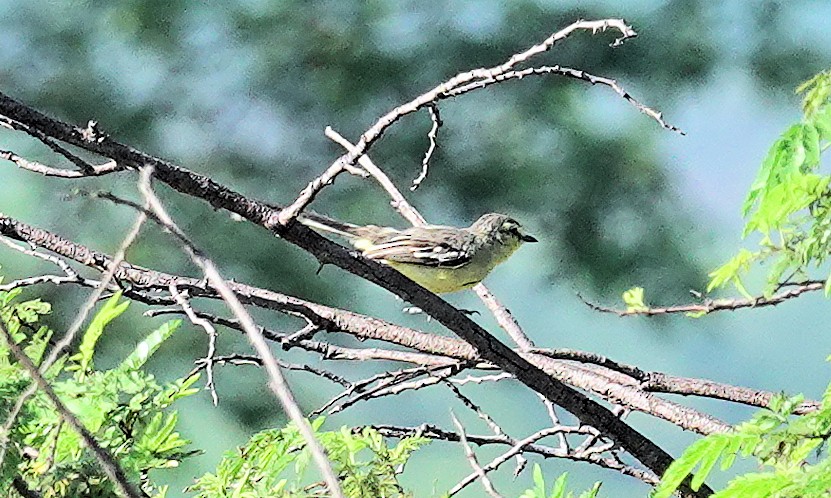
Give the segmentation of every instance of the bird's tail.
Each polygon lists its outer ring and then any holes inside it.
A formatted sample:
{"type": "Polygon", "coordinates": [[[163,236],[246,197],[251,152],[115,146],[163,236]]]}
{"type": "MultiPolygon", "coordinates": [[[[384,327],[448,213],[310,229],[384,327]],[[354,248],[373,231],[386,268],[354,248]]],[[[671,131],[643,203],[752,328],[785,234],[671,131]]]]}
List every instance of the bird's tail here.
{"type": "Polygon", "coordinates": [[[312,212],[303,212],[298,217],[298,221],[304,225],[315,230],[325,232],[332,233],[350,240],[360,237],[358,233],[360,226],[338,221],[329,217],[312,212]]]}

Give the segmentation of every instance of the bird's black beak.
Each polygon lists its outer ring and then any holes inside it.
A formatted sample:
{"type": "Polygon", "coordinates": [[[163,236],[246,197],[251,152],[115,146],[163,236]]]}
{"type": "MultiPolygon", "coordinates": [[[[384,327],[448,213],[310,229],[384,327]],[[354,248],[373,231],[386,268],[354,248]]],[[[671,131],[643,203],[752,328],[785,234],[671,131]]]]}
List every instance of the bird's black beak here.
{"type": "Polygon", "coordinates": [[[528,234],[522,234],[521,237],[520,237],[523,242],[538,242],[538,239],[528,234]]]}

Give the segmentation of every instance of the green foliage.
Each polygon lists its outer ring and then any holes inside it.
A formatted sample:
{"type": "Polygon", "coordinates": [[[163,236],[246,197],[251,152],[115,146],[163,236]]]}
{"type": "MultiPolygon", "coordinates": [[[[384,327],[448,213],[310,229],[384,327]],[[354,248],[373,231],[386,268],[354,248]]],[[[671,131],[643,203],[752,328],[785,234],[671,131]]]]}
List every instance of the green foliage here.
{"type": "Polygon", "coordinates": [[[634,287],[624,292],[622,297],[628,312],[639,312],[648,310],[648,307],[644,303],[644,288],[640,287],[634,287]]]}
{"type": "MultiPolygon", "coordinates": [[[[519,498],[576,498],[572,492],[567,492],[566,485],[568,474],[567,472],[560,475],[555,481],[550,492],[546,495],[546,486],[540,465],[535,464],[533,472],[534,488],[526,490],[519,498]]],[[[596,482],[591,489],[581,493],[577,498],[595,498],[600,488],[601,482],[596,482]]]]}
{"type": "Polygon", "coordinates": [[[81,374],[77,377],[82,381],[85,373],[92,369],[92,361],[95,347],[103,332],[105,326],[124,312],[129,305],[129,300],[119,304],[120,292],[112,296],[104,305],[93,318],[84,335],[81,343],[79,347],[79,352],[70,359],[77,363],[76,369],[81,374]]]}
{"type": "MultiPolygon", "coordinates": [[[[177,413],[166,409],[176,400],[197,392],[191,387],[198,377],[194,376],[162,385],[141,368],[150,356],[181,324],[178,320],[169,322],[149,334],[119,366],[110,370],[93,370],[94,349],[106,326],[126,310],[128,302],[120,302],[121,294],[115,294],[94,317],[82,337],[78,353],[60,358],[45,374],[58,396],[121,466],[130,480],[140,485],[147,496],[165,496],[166,489],[155,486],[147,478],[147,471],[177,466],[189,453],[183,449],[189,443],[176,432],[177,413]]],[[[91,453],[83,446],[79,436],[63,422],[47,397],[38,391],[25,402],[7,439],[5,458],[0,469],[0,483],[3,489],[11,489],[12,478],[21,477],[30,489],[38,489],[43,497],[116,496],[112,485],[91,453]]],[[[0,293],[0,318],[15,340],[36,364],[41,361],[53,331],[38,325],[41,316],[50,312],[50,305],[38,300],[17,303],[13,300],[19,292],[0,293]]],[[[16,361],[4,342],[0,347],[0,412],[4,421],[14,404],[30,384],[29,376],[16,361]]]]}
{"type": "Polygon", "coordinates": [[[742,235],[761,234],[760,250],[756,252],[745,250],[711,273],[708,291],[731,284],[745,297],[751,297],[741,280],[754,263],[772,261],[772,267],[768,274],[765,296],[770,295],[792,279],[806,275],[808,269],[824,263],[831,248],[831,176],[819,172],[822,154],[831,142],[831,71],[824,71],[798,87],[797,92],[804,94],[802,121],[786,130],[770,149],[744,203],[742,212],[748,219],[742,235]]]}
{"type": "Polygon", "coordinates": [[[771,400],[770,408],[760,412],[749,421],[740,425],[731,433],[710,435],[694,443],[668,468],[652,498],[668,498],[685,478],[698,468],[690,484],[697,490],[720,460],[720,469],[724,471],[730,468],[738,456],[745,458],[754,457],[759,465],[759,471],[739,476],[731,480],[727,487],[712,496],[720,498],[742,498],[826,497],[831,484],[831,458],[823,444],[831,434],[831,386],[828,387],[818,411],[797,417],[791,415],[804,398],[800,396],[789,398],[779,396],[771,400]]]}
{"type": "MultiPolygon", "coordinates": [[[[291,424],[284,428],[264,431],[252,437],[246,445],[226,455],[220,463],[215,474],[204,474],[191,489],[201,498],[230,497],[300,497],[323,496],[325,488],[323,483],[313,481],[306,477],[311,457],[298,430],[291,424]]],[[[365,428],[356,433],[343,426],[339,431],[319,432],[324,418],[318,418],[311,425],[333,464],[346,496],[366,498],[410,496],[398,483],[397,477],[413,451],[428,443],[428,439],[421,437],[403,438],[395,447],[388,447],[383,437],[375,429],[365,428]]]]}

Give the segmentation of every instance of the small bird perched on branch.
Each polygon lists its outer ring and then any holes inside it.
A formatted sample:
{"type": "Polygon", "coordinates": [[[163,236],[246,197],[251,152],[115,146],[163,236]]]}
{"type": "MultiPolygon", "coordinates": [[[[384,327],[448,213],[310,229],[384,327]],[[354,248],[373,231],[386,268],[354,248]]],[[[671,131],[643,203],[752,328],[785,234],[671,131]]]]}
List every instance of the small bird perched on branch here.
{"type": "Polygon", "coordinates": [[[537,242],[536,238],[527,233],[517,221],[505,215],[493,213],[483,215],[468,228],[431,225],[399,229],[371,225],[361,226],[337,221],[315,213],[302,213],[298,219],[303,224],[319,231],[332,233],[345,238],[366,257],[387,264],[425,288],[435,293],[448,293],[470,288],[484,279],[494,267],[506,260],[525,242],[537,242]]]}

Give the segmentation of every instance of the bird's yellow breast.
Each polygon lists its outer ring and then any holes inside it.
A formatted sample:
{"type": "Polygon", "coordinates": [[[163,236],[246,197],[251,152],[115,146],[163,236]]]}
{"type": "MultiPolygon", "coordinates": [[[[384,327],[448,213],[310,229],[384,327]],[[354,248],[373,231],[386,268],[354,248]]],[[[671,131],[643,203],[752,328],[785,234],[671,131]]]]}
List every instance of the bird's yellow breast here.
{"type": "Polygon", "coordinates": [[[425,288],[437,294],[455,292],[470,288],[482,281],[494,267],[506,259],[519,247],[519,243],[515,244],[498,244],[485,248],[481,248],[474,254],[468,263],[457,267],[450,267],[430,266],[390,261],[384,261],[398,271],[425,288]]]}

